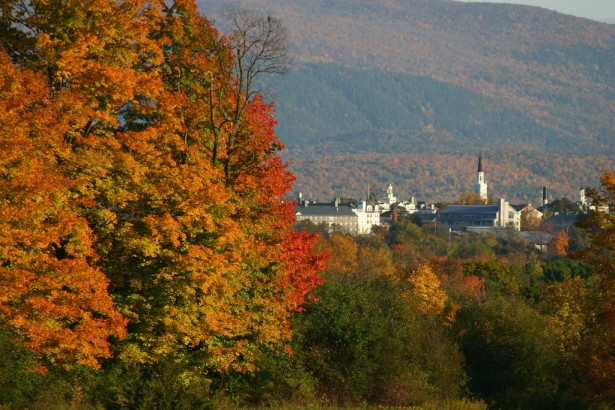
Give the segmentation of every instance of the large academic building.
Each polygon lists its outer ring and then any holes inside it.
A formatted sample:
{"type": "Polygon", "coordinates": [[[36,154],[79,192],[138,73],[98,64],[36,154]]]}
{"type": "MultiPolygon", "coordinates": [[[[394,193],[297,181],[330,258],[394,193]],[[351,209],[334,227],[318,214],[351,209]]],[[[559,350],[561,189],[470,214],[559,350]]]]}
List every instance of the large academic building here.
{"type": "Polygon", "coordinates": [[[368,234],[372,232],[372,227],[376,225],[380,225],[380,218],[381,210],[379,205],[370,203],[366,201],[360,201],[355,208],[345,204],[340,204],[337,199],[332,203],[325,204],[311,203],[300,196],[298,204],[295,208],[295,212],[297,223],[307,219],[318,225],[323,223],[332,228],[335,226],[343,231],[352,235],[363,234],[368,234]]]}

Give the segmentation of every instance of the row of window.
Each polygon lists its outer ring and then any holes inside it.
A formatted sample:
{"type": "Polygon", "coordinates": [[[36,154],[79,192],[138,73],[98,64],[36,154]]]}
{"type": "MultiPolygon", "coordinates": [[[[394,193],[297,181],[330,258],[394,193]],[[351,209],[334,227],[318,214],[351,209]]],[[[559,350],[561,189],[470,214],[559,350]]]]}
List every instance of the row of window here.
{"type": "Polygon", "coordinates": [[[457,220],[453,221],[441,221],[448,225],[459,226],[495,226],[495,225],[494,221],[470,221],[457,220]]]}
{"type": "Polygon", "coordinates": [[[302,217],[298,217],[298,219],[309,219],[315,221],[339,222],[346,221],[356,221],[355,217],[346,216],[348,217],[341,216],[343,217],[319,216],[300,216],[302,217]]]}

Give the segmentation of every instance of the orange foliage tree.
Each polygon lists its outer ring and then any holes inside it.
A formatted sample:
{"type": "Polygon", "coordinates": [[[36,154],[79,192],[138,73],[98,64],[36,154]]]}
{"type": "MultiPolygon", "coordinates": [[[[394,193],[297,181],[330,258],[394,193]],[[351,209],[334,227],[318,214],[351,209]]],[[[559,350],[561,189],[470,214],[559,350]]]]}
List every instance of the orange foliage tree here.
{"type": "Polygon", "coordinates": [[[33,90],[14,91],[13,83],[4,85],[3,104],[18,104],[3,124],[3,183],[8,196],[20,192],[20,199],[8,198],[5,215],[22,208],[21,219],[5,222],[31,240],[26,246],[14,240],[17,231],[3,230],[2,314],[29,339],[33,349],[50,343],[65,360],[97,366],[96,357],[109,357],[109,335],[124,336],[127,317],[127,338],[115,346],[123,360],[149,364],[163,359],[188,360],[209,371],[249,370],[262,348],[280,346],[291,337],[289,314],[301,308],[307,294],[322,281],[317,272],[323,268],[323,256],[311,254],[313,236],[289,231],[295,217],[291,203],[281,199],[294,180],[278,154],[283,147],[274,134],[273,108],[256,95],[243,97],[240,124],[217,123],[218,116],[239,102],[234,97],[233,58],[228,44],[197,11],[193,1],[136,0],[117,2],[68,0],[63,8],[45,1],[20,2],[7,0],[0,8],[6,22],[0,36],[9,56],[23,68],[18,68],[5,58],[2,69],[15,71],[9,77],[30,76],[33,90]],[[24,321],[28,314],[47,325],[56,310],[70,318],[52,325],[59,333],[99,327],[66,341],[46,335],[24,321]],[[42,292],[41,284],[53,278],[59,283],[37,306],[23,302],[30,291],[42,292]],[[36,274],[22,274],[23,267],[10,259],[17,249],[24,252],[28,266],[36,266],[36,274]],[[233,140],[233,162],[225,161],[225,141],[233,140]],[[12,175],[25,175],[27,170],[36,171],[18,187],[12,175]],[[13,137],[8,131],[17,124],[33,124],[13,137]],[[63,305],[74,299],[78,313],[70,313],[63,305]],[[45,228],[49,239],[33,239],[45,228]],[[19,139],[22,149],[10,145],[10,138],[19,139]],[[44,181],[38,186],[31,178],[44,181]],[[79,348],[89,342],[91,349],[79,348]]]}
{"type": "Polygon", "coordinates": [[[566,256],[568,253],[569,241],[569,237],[566,231],[562,230],[552,240],[549,244],[548,249],[551,254],[561,256],[566,256]]]}
{"type": "Polygon", "coordinates": [[[590,265],[590,273],[595,276],[594,286],[588,300],[592,310],[590,313],[595,317],[588,324],[588,329],[585,335],[579,368],[585,369],[587,377],[591,383],[584,386],[577,386],[593,399],[611,401],[615,399],[615,267],[615,212],[607,206],[615,201],[615,174],[606,170],[601,177],[602,190],[591,188],[587,190],[587,196],[594,208],[589,211],[589,217],[581,220],[578,225],[586,230],[590,243],[586,250],[574,255],[590,265]]]}
{"type": "MultiPolygon", "coordinates": [[[[97,358],[111,357],[109,336],[125,337],[125,320],[115,309],[107,291],[108,280],[96,264],[98,257],[94,249],[92,230],[87,221],[78,211],[79,199],[71,191],[79,182],[63,174],[59,160],[71,155],[70,148],[64,140],[74,118],[62,114],[68,103],[61,98],[51,99],[44,78],[36,73],[17,68],[3,52],[0,56],[0,189],[2,196],[0,207],[0,322],[7,324],[17,331],[17,341],[29,347],[47,362],[62,363],[76,363],[97,367],[97,358]]],[[[81,100],[74,99],[74,106],[79,108],[81,100]]]]}

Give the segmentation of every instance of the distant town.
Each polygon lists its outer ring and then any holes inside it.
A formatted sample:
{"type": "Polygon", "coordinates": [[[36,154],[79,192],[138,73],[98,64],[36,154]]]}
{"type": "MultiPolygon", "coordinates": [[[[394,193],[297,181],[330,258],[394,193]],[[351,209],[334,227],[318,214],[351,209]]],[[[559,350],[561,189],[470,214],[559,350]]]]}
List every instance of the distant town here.
{"type": "Polygon", "coordinates": [[[549,202],[547,187],[542,187],[542,204],[510,204],[505,198],[499,198],[496,202],[490,199],[481,156],[479,153],[476,177],[472,192],[463,195],[458,204],[446,204],[440,207],[411,197],[406,200],[398,200],[394,193],[394,188],[392,184],[387,185],[384,199],[380,200],[368,190],[366,199],[335,198],[332,202],[320,202],[307,199],[300,193],[295,208],[296,221],[299,226],[307,224],[319,225],[329,232],[335,231],[352,235],[373,234],[375,227],[386,227],[397,222],[401,218],[409,218],[420,225],[429,224],[444,226],[454,235],[463,235],[472,233],[485,234],[501,234],[505,230],[517,231],[523,238],[541,248],[557,233],[570,228],[592,208],[586,198],[584,189],[580,189],[578,199],[574,202],[564,198],[549,202]]]}

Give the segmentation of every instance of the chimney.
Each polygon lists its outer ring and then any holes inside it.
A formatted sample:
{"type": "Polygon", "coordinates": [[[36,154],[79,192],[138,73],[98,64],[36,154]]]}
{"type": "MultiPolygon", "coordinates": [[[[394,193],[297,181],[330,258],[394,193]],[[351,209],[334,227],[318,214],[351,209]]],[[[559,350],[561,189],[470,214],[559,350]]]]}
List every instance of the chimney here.
{"type": "Polygon", "coordinates": [[[546,205],[548,203],[547,196],[547,188],[545,185],[543,188],[542,203],[542,205],[546,205]]]}

